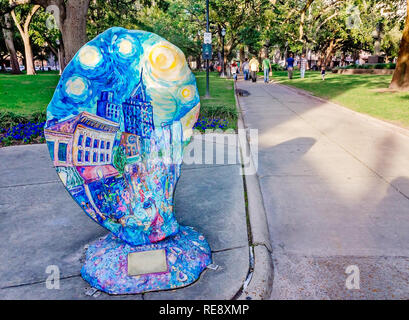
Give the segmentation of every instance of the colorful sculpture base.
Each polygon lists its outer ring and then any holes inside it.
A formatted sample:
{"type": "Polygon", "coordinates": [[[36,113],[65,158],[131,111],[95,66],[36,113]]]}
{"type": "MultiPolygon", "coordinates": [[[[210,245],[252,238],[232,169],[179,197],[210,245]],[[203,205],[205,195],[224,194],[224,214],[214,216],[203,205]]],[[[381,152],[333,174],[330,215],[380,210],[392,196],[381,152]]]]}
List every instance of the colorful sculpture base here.
{"type": "Polygon", "coordinates": [[[211,262],[211,251],[209,246],[203,235],[202,235],[190,227],[180,226],[179,232],[175,235],[167,238],[157,243],[132,247],[112,234],[110,234],[94,243],[88,248],[86,255],[86,261],[81,271],[82,277],[94,287],[110,294],[133,294],[160,290],[173,289],[189,285],[198,279],[201,273],[211,262]],[[162,272],[139,274],[141,275],[129,275],[128,264],[128,255],[137,252],[149,252],[153,250],[164,251],[166,254],[166,260],[167,270],[162,272]]]}

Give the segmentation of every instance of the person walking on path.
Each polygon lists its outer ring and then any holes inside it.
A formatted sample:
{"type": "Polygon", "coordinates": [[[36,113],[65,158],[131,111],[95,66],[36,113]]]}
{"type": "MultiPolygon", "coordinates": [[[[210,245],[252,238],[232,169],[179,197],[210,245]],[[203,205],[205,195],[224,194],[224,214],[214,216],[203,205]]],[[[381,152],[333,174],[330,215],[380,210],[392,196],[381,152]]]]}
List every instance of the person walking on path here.
{"type": "Polygon", "coordinates": [[[325,80],[326,70],[325,66],[323,65],[321,68],[321,74],[322,80],[325,80]]]}
{"type": "Polygon", "coordinates": [[[249,74],[250,70],[249,69],[249,65],[248,58],[245,58],[245,60],[242,65],[243,74],[244,76],[244,80],[249,80],[249,74]]]}
{"type": "Polygon", "coordinates": [[[294,62],[293,54],[291,53],[290,52],[289,58],[287,60],[287,64],[288,78],[291,79],[293,78],[293,74],[294,62]]]}
{"type": "Polygon", "coordinates": [[[231,65],[231,72],[235,81],[237,81],[238,67],[237,63],[235,62],[237,61],[233,61],[231,65]]]}
{"type": "Polygon", "coordinates": [[[302,55],[299,61],[299,65],[301,77],[303,79],[305,77],[305,73],[307,66],[307,59],[305,58],[305,54],[302,54],[302,55]]]}
{"type": "Polygon", "coordinates": [[[271,66],[270,61],[267,57],[262,61],[262,63],[264,71],[264,82],[267,83],[269,82],[269,74],[271,66]]]}
{"type": "Polygon", "coordinates": [[[259,63],[257,59],[253,56],[249,63],[251,74],[252,82],[256,82],[257,80],[257,73],[259,69],[259,63]]]}

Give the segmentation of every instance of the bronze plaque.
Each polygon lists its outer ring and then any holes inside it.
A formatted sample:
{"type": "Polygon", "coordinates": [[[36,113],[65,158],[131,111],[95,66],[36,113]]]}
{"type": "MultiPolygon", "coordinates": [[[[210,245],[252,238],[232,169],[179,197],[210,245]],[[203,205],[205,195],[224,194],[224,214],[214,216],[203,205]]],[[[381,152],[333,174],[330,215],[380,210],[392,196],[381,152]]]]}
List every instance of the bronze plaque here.
{"type": "Polygon", "coordinates": [[[161,249],[157,250],[154,250],[138,252],[128,253],[128,275],[133,276],[141,275],[145,274],[165,272],[168,271],[165,249],[161,249]]]}

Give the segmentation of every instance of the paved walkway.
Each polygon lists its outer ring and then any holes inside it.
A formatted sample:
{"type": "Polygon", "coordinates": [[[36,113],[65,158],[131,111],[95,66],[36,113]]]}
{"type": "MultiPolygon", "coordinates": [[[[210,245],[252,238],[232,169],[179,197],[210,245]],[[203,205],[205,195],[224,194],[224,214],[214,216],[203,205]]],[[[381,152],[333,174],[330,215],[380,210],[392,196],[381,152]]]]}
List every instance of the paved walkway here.
{"type": "Polygon", "coordinates": [[[236,147],[214,142],[214,156],[224,150],[224,164],[199,164],[183,165],[181,177],[176,189],[175,200],[176,215],[180,224],[192,226],[205,235],[212,249],[213,262],[221,267],[217,270],[205,270],[198,281],[187,287],[175,290],[133,295],[111,296],[97,291],[93,296],[87,295],[89,286],[80,276],[86,246],[108,232],[88,218],[63,187],[50,160],[46,145],[35,145],[0,148],[0,299],[183,299],[232,299],[241,289],[249,271],[249,253],[243,183],[240,163],[228,165],[227,156],[236,147]],[[47,289],[45,283],[48,276],[45,269],[51,264],[59,267],[61,280],[59,290],[47,289]]]}
{"type": "Polygon", "coordinates": [[[246,127],[259,129],[258,174],[265,204],[273,249],[274,273],[272,299],[348,299],[409,298],[409,137],[376,120],[353,112],[342,107],[303,95],[279,85],[239,81],[236,87],[249,91],[249,97],[239,97],[246,127]],[[360,271],[360,290],[346,290],[346,270],[348,265],[357,265],[360,271]]]}

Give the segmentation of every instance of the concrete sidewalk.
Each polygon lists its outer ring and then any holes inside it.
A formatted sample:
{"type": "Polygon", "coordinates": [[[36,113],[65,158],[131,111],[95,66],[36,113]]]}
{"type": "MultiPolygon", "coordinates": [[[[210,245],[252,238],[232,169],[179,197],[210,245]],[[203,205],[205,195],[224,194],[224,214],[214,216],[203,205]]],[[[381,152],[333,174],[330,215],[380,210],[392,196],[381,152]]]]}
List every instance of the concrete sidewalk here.
{"type": "Polygon", "coordinates": [[[249,271],[249,253],[243,183],[240,163],[227,166],[227,156],[231,146],[215,143],[213,147],[225,150],[225,164],[211,165],[199,164],[183,165],[181,178],[176,189],[176,215],[180,224],[192,226],[205,235],[212,249],[214,263],[220,266],[218,270],[207,269],[196,283],[184,288],[170,291],[155,292],[138,295],[112,296],[98,292],[92,296],[86,295],[88,284],[79,276],[86,245],[107,233],[107,231],[89,219],[74,202],[59,180],[51,162],[45,145],[34,145],[0,148],[0,299],[193,299],[232,299],[241,289],[249,271]],[[50,265],[57,265],[60,270],[61,282],[59,291],[46,289],[45,282],[47,277],[46,268],[50,265]]]}
{"type": "Polygon", "coordinates": [[[267,215],[273,250],[274,278],[272,299],[409,299],[409,132],[327,102],[301,94],[295,90],[280,85],[238,81],[237,88],[249,91],[249,96],[239,98],[246,127],[259,129],[258,174],[267,215]],[[360,289],[348,290],[346,286],[346,268],[350,265],[358,266],[360,273],[360,289]]]}

